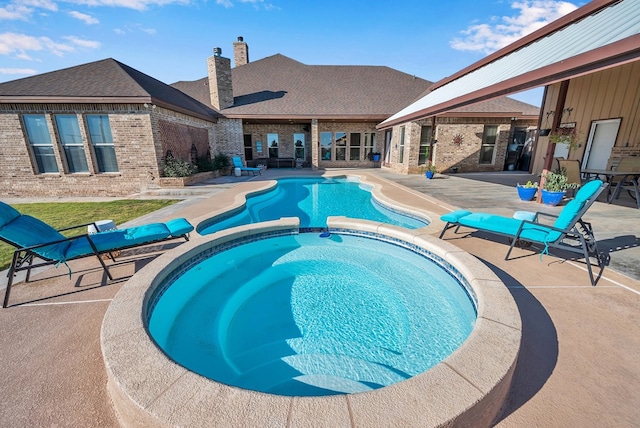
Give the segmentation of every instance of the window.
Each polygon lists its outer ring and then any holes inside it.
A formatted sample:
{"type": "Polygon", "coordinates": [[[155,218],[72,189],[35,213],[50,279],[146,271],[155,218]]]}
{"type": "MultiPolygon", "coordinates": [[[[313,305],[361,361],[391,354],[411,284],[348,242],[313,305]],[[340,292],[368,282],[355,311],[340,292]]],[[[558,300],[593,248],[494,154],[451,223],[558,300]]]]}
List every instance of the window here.
{"type": "Polygon", "coordinates": [[[479,164],[489,164],[493,163],[493,158],[494,154],[498,128],[497,125],[485,125],[480,153],[479,164]]]}
{"type": "Polygon", "coordinates": [[[24,115],[23,120],[28,140],[35,158],[38,173],[56,173],[59,171],[55,157],[54,150],[46,120],[45,115],[24,115]]]}
{"type": "Polygon", "coordinates": [[[405,139],[405,128],[403,125],[400,129],[400,136],[399,157],[399,161],[398,161],[401,165],[404,161],[404,157],[405,139]]]}
{"type": "Polygon", "coordinates": [[[269,157],[277,158],[278,157],[279,145],[279,135],[277,134],[267,134],[267,138],[268,150],[269,157]]]}
{"type": "Polygon", "coordinates": [[[339,160],[342,161],[346,160],[347,135],[346,133],[342,132],[336,132],[335,135],[336,148],[335,153],[335,160],[339,160]]]}
{"type": "Polygon", "coordinates": [[[86,115],[86,121],[88,128],[90,140],[95,154],[98,171],[102,173],[107,172],[118,172],[118,167],[115,153],[115,149],[110,127],[108,115],[86,115]]]}
{"type": "Polygon", "coordinates": [[[432,133],[431,126],[421,126],[421,133],[419,153],[419,157],[418,164],[421,165],[425,165],[428,163],[431,137],[432,133]]]}
{"type": "Polygon", "coordinates": [[[321,132],[320,136],[321,150],[321,160],[332,160],[331,151],[333,143],[333,136],[331,132],[321,132]]]}
{"type": "Polygon", "coordinates": [[[78,120],[76,115],[54,115],[59,139],[63,149],[69,173],[88,172],[88,167],[78,120]]]}
{"type": "Polygon", "coordinates": [[[301,133],[298,133],[294,134],[294,157],[297,159],[306,159],[305,154],[305,134],[301,133]]]}
{"type": "Polygon", "coordinates": [[[361,133],[350,133],[349,156],[349,160],[356,161],[360,160],[361,146],[361,133]]]}
{"type": "Polygon", "coordinates": [[[372,159],[372,154],[374,150],[375,144],[375,140],[376,134],[374,133],[365,133],[364,136],[364,144],[365,158],[368,159],[372,159]]]}

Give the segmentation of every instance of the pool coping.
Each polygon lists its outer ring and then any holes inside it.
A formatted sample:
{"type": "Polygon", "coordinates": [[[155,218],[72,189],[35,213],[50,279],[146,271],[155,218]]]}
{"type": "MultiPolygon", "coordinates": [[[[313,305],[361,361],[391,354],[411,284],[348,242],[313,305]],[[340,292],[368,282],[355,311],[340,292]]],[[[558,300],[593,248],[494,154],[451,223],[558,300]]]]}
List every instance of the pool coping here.
{"type": "Polygon", "coordinates": [[[190,241],[162,255],[131,277],[112,301],[104,317],[100,339],[108,380],[108,390],[120,421],[125,426],[325,426],[445,426],[468,425],[489,426],[499,414],[509,390],[519,351],[521,338],[521,320],[515,301],[500,279],[478,259],[452,244],[433,237],[429,227],[411,230],[379,223],[342,217],[329,217],[329,228],[361,231],[388,236],[425,249],[457,269],[467,280],[477,298],[478,319],[471,335],[457,351],[428,371],[404,381],[373,391],[354,394],[323,397],[286,397],[246,390],[218,383],[191,372],[173,362],[156,346],[147,333],[146,322],[147,304],[155,289],[172,270],[204,250],[239,237],[298,229],[298,218],[287,218],[228,229],[206,236],[193,235],[190,241]]]}

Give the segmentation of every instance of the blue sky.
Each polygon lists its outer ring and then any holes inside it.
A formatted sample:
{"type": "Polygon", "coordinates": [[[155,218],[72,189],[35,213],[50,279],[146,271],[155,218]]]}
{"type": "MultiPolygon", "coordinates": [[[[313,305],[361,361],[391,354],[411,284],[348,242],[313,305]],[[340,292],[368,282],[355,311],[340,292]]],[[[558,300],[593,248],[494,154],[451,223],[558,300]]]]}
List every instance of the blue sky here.
{"type": "MultiPolygon", "coordinates": [[[[384,65],[432,81],[446,77],[505,45],[584,4],[580,2],[544,0],[461,0],[435,1],[415,0],[391,2],[370,0],[114,0],[10,0],[0,2],[0,82],[7,81],[107,58],[113,58],[167,83],[183,80],[193,80],[206,76],[206,58],[213,54],[213,47],[222,47],[223,56],[233,58],[232,43],[241,35],[248,44],[251,62],[279,53],[309,65],[384,65]]],[[[513,97],[539,105],[542,90],[513,97]]]]}

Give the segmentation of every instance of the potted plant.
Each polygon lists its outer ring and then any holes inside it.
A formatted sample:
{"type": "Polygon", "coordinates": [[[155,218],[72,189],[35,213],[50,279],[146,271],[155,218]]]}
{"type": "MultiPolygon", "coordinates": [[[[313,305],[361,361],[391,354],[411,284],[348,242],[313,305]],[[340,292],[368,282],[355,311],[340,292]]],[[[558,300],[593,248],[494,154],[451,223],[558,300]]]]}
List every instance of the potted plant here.
{"type": "Polygon", "coordinates": [[[550,143],[558,144],[562,144],[566,145],[570,149],[575,149],[580,147],[578,135],[574,131],[574,129],[569,129],[561,128],[549,134],[548,138],[550,143]]]}
{"type": "Polygon", "coordinates": [[[522,185],[518,183],[517,188],[519,198],[524,201],[531,201],[534,197],[538,188],[538,182],[533,182],[529,180],[526,184],[522,185]]]}
{"type": "Polygon", "coordinates": [[[547,172],[544,176],[543,186],[541,191],[542,201],[545,205],[554,206],[558,204],[564,197],[566,190],[578,188],[576,183],[569,183],[564,169],[560,170],[552,171],[547,172]]]}
{"type": "Polygon", "coordinates": [[[422,167],[420,172],[424,173],[427,179],[432,179],[434,175],[438,172],[437,168],[432,164],[430,164],[430,165],[422,167]]]}

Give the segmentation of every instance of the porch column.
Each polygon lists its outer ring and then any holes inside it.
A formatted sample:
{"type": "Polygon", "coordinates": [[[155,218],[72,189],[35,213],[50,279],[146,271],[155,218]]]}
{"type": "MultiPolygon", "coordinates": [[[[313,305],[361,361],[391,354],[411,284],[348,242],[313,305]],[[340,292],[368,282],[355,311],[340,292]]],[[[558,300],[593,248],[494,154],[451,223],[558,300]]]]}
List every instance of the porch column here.
{"type": "Polygon", "coordinates": [[[313,170],[319,170],[319,163],[320,155],[319,151],[320,141],[319,142],[318,119],[312,119],[311,124],[311,150],[312,156],[311,165],[313,170]]]}

